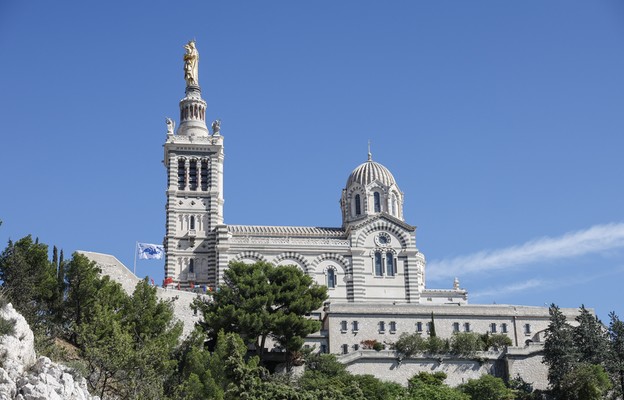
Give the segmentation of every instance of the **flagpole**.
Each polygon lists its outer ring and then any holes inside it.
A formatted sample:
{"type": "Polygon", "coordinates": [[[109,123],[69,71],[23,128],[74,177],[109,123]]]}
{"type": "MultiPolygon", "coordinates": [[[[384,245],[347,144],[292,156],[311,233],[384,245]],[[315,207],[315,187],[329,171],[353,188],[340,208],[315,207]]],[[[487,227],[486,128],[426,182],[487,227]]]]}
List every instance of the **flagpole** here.
{"type": "Polygon", "coordinates": [[[138,242],[135,242],[134,259],[134,274],[136,277],[136,262],[137,254],[138,242]]]}

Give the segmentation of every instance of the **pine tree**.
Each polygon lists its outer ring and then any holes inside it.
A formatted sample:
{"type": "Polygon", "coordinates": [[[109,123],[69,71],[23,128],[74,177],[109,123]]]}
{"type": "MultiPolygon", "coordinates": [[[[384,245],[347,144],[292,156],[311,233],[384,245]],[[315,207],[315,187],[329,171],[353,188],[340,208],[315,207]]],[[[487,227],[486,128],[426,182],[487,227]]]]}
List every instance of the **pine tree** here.
{"type": "Polygon", "coordinates": [[[564,376],[571,371],[577,362],[578,358],[578,353],[574,344],[574,336],[572,327],[567,323],[566,318],[556,304],[551,304],[549,309],[550,319],[550,324],[546,331],[546,339],[544,347],[544,355],[543,362],[549,366],[548,377],[553,392],[557,397],[561,396],[564,382],[564,376]]]}
{"type": "Polygon", "coordinates": [[[592,314],[582,305],[575,319],[579,324],[573,328],[574,343],[579,353],[579,361],[590,364],[599,365],[604,365],[608,358],[608,338],[606,330],[598,318],[592,314]]]}
{"type": "Polygon", "coordinates": [[[607,364],[607,368],[615,385],[616,392],[620,396],[624,396],[624,324],[614,312],[609,313],[610,323],[608,331],[610,340],[610,346],[611,350],[609,360],[607,364]]]}

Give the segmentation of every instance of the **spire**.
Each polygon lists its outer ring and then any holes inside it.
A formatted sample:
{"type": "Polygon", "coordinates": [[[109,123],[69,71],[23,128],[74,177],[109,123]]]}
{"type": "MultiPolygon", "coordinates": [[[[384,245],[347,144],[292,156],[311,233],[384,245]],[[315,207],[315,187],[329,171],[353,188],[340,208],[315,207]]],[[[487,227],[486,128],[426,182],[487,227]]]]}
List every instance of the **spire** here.
{"type": "Polygon", "coordinates": [[[368,161],[372,161],[371,144],[370,138],[368,141],[368,161]]]}

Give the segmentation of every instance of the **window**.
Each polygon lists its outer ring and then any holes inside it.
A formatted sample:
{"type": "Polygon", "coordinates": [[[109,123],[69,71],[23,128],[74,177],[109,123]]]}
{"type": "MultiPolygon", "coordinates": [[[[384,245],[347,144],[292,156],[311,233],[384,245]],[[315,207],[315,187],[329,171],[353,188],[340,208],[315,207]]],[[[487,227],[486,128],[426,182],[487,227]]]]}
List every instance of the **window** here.
{"type": "Polygon", "coordinates": [[[389,324],[389,327],[390,333],[395,333],[396,331],[396,323],[395,321],[391,321],[389,324]]]}
{"type": "Polygon", "coordinates": [[[501,331],[502,333],[506,333],[508,332],[507,323],[503,323],[501,326],[501,331]]]}
{"type": "Polygon", "coordinates": [[[353,345],[353,349],[354,351],[358,351],[359,349],[359,343],[358,345],[357,343],[353,345]]]}
{"type": "Polygon", "coordinates": [[[183,190],[185,189],[186,181],[185,160],[181,158],[178,162],[178,188],[179,190],[183,190]]]}
{"type": "Polygon", "coordinates": [[[327,353],[327,345],[325,344],[321,344],[320,349],[320,353],[324,354],[327,353]]]}
{"type": "Polygon", "coordinates": [[[386,254],[386,267],[387,275],[390,276],[394,276],[395,274],[394,256],[392,253],[388,252],[386,254]]]}
{"type": "Polygon", "coordinates": [[[359,328],[359,326],[358,321],[353,321],[352,324],[352,328],[353,332],[358,332],[359,328]]]}
{"type": "Polygon", "coordinates": [[[192,190],[196,190],[197,188],[197,161],[195,160],[191,160],[189,166],[189,189],[192,190]]]}
{"type": "Polygon", "coordinates": [[[469,332],[471,331],[470,327],[470,323],[469,322],[465,322],[467,323],[464,323],[464,330],[465,332],[469,332]]]}
{"type": "Polygon", "coordinates": [[[335,275],[335,271],[333,268],[329,268],[327,271],[327,287],[330,288],[335,288],[336,282],[335,275]]]}
{"type": "Polygon", "coordinates": [[[359,194],[356,194],[355,197],[355,214],[356,216],[361,215],[361,198],[359,194]]]}
{"type": "Polygon", "coordinates": [[[418,332],[422,332],[422,322],[417,322],[416,325],[416,331],[418,332]]]}
{"type": "Polygon", "coordinates": [[[381,333],[385,332],[385,323],[382,321],[380,321],[378,325],[379,327],[379,332],[381,333]]]}
{"type": "Polygon", "coordinates": [[[196,217],[192,216],[190,218],[190,228],[188,229],[193,230],[195,229],[195,218],[196,217]]]}
{"type": "Polygon", "coordinates": [[[453,323],[453,332],[459,332],[460,328],[460,324],[458,322],[454,322],[456,323],[453,323]]]}
{"type": "Polygon", "coordinates": [[[381,203],[380,196],[379,192],[374,192],[374,212],[381,212],[381,203]]]}
{"type": "Polygon", "coordinates": [[[194,260],[192,259],[189,260],[189,265],[188,270],[190,274],[194,273],[194,260]]]}
{"type": "Polygon", "coordinates": [[[531,325],[527,323],[527,324],[524,325],[524,328],[525,334],[530,334],[531,332],[531,325]]]}
{"type": "Polygon", "coordinates": [[[206,160],[202,160],[200,166],[201,164],[201,190],[205,192],[208,188],[208,161],[206,160]]]}
{"type": "Polygon", "coordinates": [[[490,326],[491,333],[495,333],[497,332],[497,328],[496,323],[491,323],[490,326]]]}
{"type": "Polygon", "coordinates": [[[343,344],[342,347],[342,354],[348,354],[349,350],[349,348],[348,344],[343,344]]]}
{"type": "Polygon", "coordinates": [[[343,333],[347,331],[347,322],[348,321],[344,320],[342,321],[341,322],[341,330],[343,333]]]}
{"type": "Polygon", "coordinates": [[[375,266],[375,275],[377,276],[381,276],[383,275],[382,262],[382,256],[381,252],[375,252],[375,256],[374,260],[375,266]]]}

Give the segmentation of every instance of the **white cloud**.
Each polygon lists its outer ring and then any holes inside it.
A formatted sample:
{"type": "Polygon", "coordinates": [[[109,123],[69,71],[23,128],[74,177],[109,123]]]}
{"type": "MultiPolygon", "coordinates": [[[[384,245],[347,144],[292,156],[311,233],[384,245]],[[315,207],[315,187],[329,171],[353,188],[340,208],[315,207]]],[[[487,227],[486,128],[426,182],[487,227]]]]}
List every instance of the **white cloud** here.
{"type": "Polygon", "coordinates": [[[624,223],[614,223],[602,225],[595,225],[585,230],[569,232],[559,237],[545,237],[532,240],[521,245],[495,250],[485,250],[469,255],[439,260],[434,260],[428,264],[427,269],[428,278],[433,279],[445,278],[501,269],[520,265],[524,265],[538,262],[542,263],[620,248],[624,248],[624,223]]]}
{"type": "Polygon", "coordinates": [[[521,282],[517,282],[506,286],[488,289],[476,292],[470,295],[472,298],[487,297],[494,296],[502,294],[506,294],[525,291],[526,290],[540,287],[545,286],[548,282],[538,279],[532,279],[525,281],[521,282]]]}

